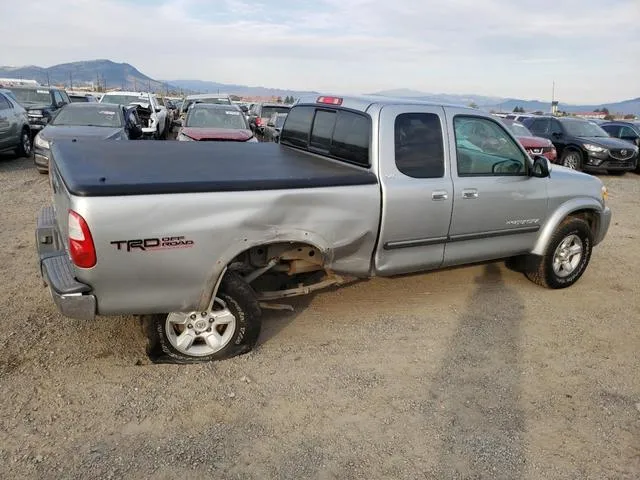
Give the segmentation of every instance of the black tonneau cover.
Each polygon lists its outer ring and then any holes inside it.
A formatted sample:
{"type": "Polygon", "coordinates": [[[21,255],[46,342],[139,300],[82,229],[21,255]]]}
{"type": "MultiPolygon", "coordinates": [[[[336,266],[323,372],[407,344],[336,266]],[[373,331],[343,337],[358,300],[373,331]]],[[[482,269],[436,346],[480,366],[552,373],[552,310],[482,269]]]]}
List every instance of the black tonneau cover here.
{"type": "Polygon", "coordinates": [[[79,139],[75,140],[57,140],[51,145],[53,161],[70,193],[77,196],[112,196],[129,195],[285,189],[372,184],[378,183],[374,173],[356,167],[321,158],[272,143],[149,141],[100,141],[79,139]]]}

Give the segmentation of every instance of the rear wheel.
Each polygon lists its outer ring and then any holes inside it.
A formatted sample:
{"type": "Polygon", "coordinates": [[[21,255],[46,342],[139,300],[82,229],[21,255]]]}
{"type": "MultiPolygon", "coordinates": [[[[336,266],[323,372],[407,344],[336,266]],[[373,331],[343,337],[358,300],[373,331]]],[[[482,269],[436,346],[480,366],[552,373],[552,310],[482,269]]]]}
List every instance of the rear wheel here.
{"type": "Polygon", "coordinates": [[[24,128],[21,133],[20,142],[15,151],[15,154],[19,157],[29,157],[32,152],[32,142],[30,133],[28,129],[24,128]]]}
{"type": "Polygon", "coordinates": [[[526,276],[535,283],[548,288],[557,289],[569,287],[578,281],[586,269],[590,260],[593,242],[593,235],[588,223],[580,218],[569,217],[560,224],[554,233],[541,259],[536,268],[526,272],[526,276]]]}
{"type": "Polygon", "coordinates": [[[204,312],[175,312],[164,315],[146,315],[142,317],[143,328],[148,340],[147,352],[151,360],[157,363],[199,363],[225,359],[249,352],[254,346],[261,330],[261,311],[254,292],[250,286],[236,274],[227,273],[221,284],[212,309],[204,312]]]}
{"type": "Polygon", "coordinates": [[[564,152],[562,156],[561,161],[562,166],[578,171],[582,170],[582,155],[579,151],[575,150],[569,150],[564,152]]]}

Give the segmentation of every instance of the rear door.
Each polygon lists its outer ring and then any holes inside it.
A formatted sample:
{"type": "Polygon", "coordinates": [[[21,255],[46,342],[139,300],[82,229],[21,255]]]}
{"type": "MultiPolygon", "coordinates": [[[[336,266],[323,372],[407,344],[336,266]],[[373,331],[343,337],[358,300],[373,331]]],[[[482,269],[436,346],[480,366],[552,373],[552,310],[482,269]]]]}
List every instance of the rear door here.
{"type": "Polygon", "coordinates": [[[1,92],[0,95],[0,150],[2,150],[10,147],[17,143],[15,137],[16,121],[12,105],[1,92]]]}
{"type": "Polygon", "coordinates": [[[375,256],[375,269],[379,274],[390,275],[437,268],[442,265],[453,205],[453,187],[451,177],[449,150],[447,142],[444,111],[441,107],[388,105],[381,108],[379,131],[379,177],[382,189],[383,203],[379,242],[375,256]]]}
{"type": "Polygon", "coordinates": [[[548,178],[536,178],[528,175],[530,166],[527,154],[515,138],[511,136],[501,123],[491,118],[470,113],[465,109],[447,109],[450,151],[454,181],[452,220],[444,257],[444,265],[448,266],[502,258],[527,252],[533,248],[539,230],[547,216],[547,188],[548,178]]]}

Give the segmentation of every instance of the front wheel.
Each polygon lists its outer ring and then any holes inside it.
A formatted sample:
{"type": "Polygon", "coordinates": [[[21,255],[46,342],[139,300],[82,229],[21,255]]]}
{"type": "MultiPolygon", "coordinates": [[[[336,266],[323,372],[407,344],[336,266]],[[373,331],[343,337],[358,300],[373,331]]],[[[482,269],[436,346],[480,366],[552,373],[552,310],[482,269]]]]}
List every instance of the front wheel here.
{"type": "Polygon", "coordinates": [[[569,217],[560,224],[554,233],[538,265],[535,269],[526,272],[526,276],[535,283],[547,288],[557,289],[569,287],[578,281],[586,269],[591,257],[593,241],[593,234],[587,222],[579,218],[569,217]]]}
{"type": "Polygon", "coordinates": [[[562,166],[578,171],[582,170],[582,155],[579,151],[573,150],[569,150],[564,152],[561,158],[561,162],[562,166]]]}
{"type": "Polygon", "coordinates": [[[249,352],[255,345],[261,329],[261,311],[253,289],[237,275],[232,273],[227,273],[223,280],[211,311],[203,312],[175,312],[167,314],[142,316],[142,326],[148,340],[147,353],[154,363],[198,363],[226,359],[249,352]]]}
{"type": "Polygon", "coordinates": [[[16,149],[15,152],[18,157],[30,157],[32,150],[32,142],[30,133],[28,129],[24,128],[21,133],[20,139],[20,143],[16,149]]]}

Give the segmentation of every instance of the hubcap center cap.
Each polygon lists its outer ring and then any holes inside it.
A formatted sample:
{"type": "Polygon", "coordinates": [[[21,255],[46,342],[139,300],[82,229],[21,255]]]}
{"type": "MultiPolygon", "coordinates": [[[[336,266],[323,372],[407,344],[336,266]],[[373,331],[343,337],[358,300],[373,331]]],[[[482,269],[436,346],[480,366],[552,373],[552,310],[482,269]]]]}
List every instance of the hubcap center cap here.
{"type": "Polygon", "coordinates": [[[208,328],[209,324],[207,320],[203,319],[198,319],[194,324],[194,329],[199,333],[203,332],[204,331],[208,328]]]}

